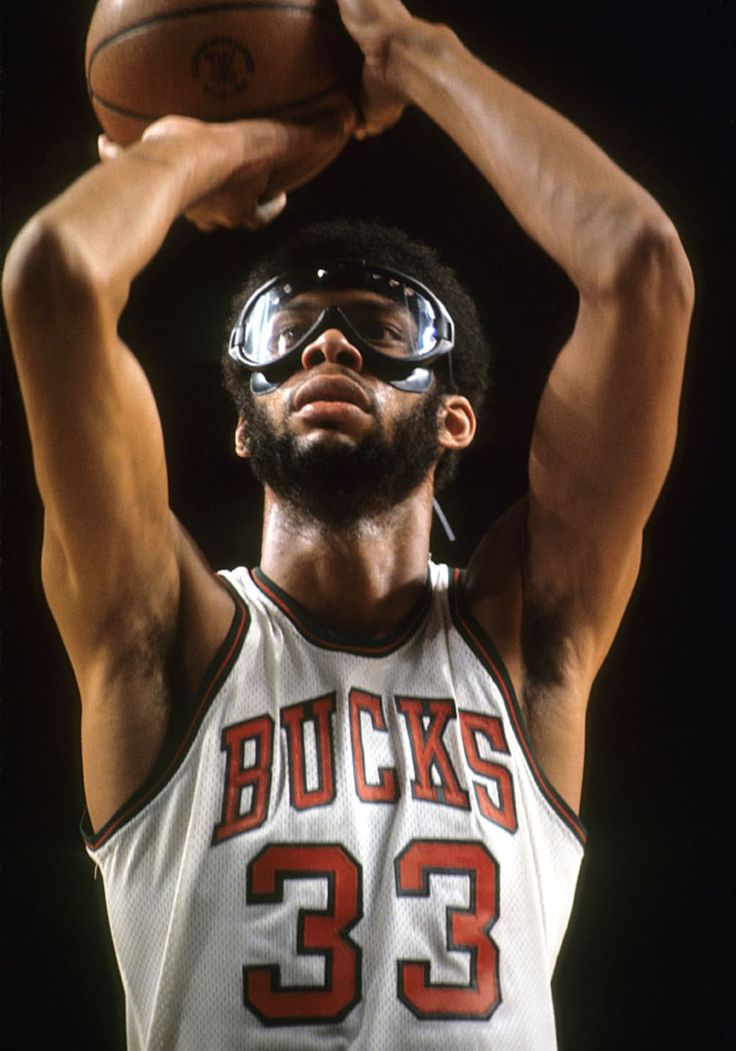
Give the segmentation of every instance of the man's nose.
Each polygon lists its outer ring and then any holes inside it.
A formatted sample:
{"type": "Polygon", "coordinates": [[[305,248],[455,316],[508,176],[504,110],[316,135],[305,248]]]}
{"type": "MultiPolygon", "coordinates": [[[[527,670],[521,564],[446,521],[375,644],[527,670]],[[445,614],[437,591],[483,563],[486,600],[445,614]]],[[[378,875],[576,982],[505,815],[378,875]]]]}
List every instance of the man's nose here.
{"type": "Polygon", "coordinates": [[[338,328],[329,328],[324,331],[311,343],[304,350],[301,357],[302,367],[308,369],[324,363],[334,363],[346,366],[357,372],[362,370],[363,360],[361,354],[338,328]]]}

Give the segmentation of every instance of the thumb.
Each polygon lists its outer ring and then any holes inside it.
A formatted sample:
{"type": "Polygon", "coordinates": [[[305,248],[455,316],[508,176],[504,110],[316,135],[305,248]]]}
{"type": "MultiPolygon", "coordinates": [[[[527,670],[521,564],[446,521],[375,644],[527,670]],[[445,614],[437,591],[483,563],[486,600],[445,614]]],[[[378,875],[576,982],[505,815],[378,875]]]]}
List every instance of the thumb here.
{"type": "Polygon", "coordinates": [[[113,160],[119,156],[123,151],[123,147],[109,139],[107,135],[102,134],[98,136],[97,144],[98,146],[98,155],[103,163],[113,160]]]}
{"type": "Polygon", "coordinates": [[[272,146],[275,162],[287,159],[295,154],[299,155],[313,151],[327,152],[337,144],[347,142],[352,135],[358,123],[358,118],[353,105],[320,111],[309,117],[290,120],[279,125],[281,134],[276,136],[272,146]]]}
{"type": "Polygon", "coordinates": [[[275,220],[282,212],[285,208],[287,203],[287,194],[283,192],[269,199],[257,202],[253,209],[251,218],[244,224],[249,230],[256,230],[269,224],[275,220]]]}
{"type": "Polygon", "coordinates": [[[391,127],[399,121],[406,107],[406,101],[379,81],[365,74],[360,103],[361,111],[361,118],[353,132],[354,138],[362,140],[369,136],[374,136],[391,127]]]}

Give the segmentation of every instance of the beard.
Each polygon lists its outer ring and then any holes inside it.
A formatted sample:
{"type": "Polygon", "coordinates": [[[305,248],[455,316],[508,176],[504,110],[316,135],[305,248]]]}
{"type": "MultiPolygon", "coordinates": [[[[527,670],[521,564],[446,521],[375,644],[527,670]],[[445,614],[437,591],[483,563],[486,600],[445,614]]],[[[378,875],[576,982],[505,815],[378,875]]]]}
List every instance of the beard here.
{"type": "Polygon", "coordinates": [[[248,396],[246,413],[251,469],[260,483],[271,488],[297,522],[317,523],[331,531],[349,532],[359,524],[384,517],[405,500],[422,482],[441,454],[438,438],[438,412],[443,398],[434,386],[427,394],[417,395],[418,403],[396,422],[391,435],[387,434],[385,424],[378,414],[374,431],[355,445],[340,441],[321,441],[299,442],[285,427],[279,431],[254,397],[248,396]]]}

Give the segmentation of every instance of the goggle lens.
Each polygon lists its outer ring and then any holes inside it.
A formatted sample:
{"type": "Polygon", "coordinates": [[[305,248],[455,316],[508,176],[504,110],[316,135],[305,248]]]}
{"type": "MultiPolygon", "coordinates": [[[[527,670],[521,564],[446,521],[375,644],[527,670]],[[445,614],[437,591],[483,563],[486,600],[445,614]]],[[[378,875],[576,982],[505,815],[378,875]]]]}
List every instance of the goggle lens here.
{"type": "Polygon", "coordinates": [[[252,380],[261,392],[271,389],[294,371],[305,348],[329,329],[336,328],[360,351],[373,373],[406,390],[425,390],[432,378],[426,367],[453,350],[454,326],[449,313],[432,292],[416,280],[388,267],[374,267],[361,260],[339,259],[317,266],[303,267],[266,283],[248,300],[231,334],[229,354],[253,372],[252,380]]]}
{"type": "Polygon", "coordinates": [[[334,306],[364,341],[380,352],[396,358],[415,359],[432,352],[438,344],[438,338],[435,311],[431,303],[413,290],[404,288],[402,298],[389,298],[369,291],[337,292],[332,294],[305,292],[290,298],[283,288],[268,290],[253,303],[244,324],[244,351],[247,358],[254,363],[265,365],[287,354],[300,344],[318,324],[328,306],[334,306]]]}

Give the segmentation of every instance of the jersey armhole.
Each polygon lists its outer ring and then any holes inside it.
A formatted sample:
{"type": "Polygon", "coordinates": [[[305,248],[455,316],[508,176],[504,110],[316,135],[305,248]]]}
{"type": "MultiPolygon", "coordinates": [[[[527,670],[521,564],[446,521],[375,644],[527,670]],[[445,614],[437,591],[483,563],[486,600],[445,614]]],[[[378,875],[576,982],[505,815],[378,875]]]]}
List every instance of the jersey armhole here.
{"type": "Polygon", "coordinates": [[[226,577],[220,578],[234,599],[235,611],[227,633],[204,674],[191,708],[192,715],[180,730],[168,741],[151,773],[142,786],[98,831],[94,832],[85,806],[80,823],[80,831],[86,847],[92,851],[97,850],[153,800],[172,778],[185,758],[195,738],[201,723],[238,657],[250,624],[250,613],[241,595],[226,577]]]}
{"type": "Polygon", "coordinates": [[[451,617],[454,625],[466,643],[491,676],[500,690],[515,734],[534,779],[542,794],[557,815],[572,832],[583,847],[586,843],[587,832],[579,817],[546,777],[536,756],[510,676],[494,644],[474,616],[465,600],[463,585],[463,572],[458,569],[451,569],[449,583],[449,604],[451,617]]]}

